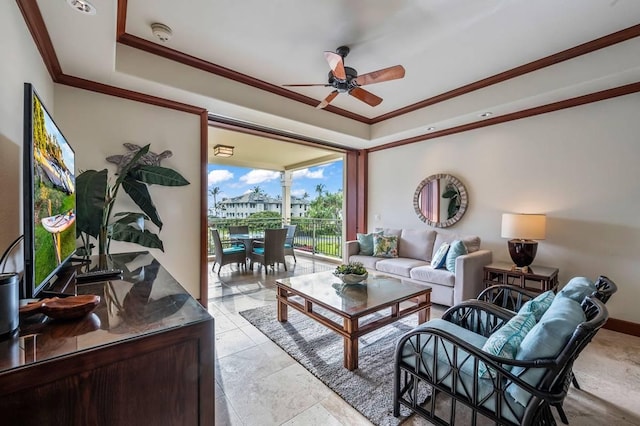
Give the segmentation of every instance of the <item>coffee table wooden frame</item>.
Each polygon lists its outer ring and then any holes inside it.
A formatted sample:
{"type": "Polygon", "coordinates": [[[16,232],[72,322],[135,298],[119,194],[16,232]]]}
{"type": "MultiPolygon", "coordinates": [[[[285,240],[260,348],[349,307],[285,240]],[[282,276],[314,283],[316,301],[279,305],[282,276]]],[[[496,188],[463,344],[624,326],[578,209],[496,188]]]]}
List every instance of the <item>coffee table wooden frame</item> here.
{"type": "Polygon", "coordinates": [[[288,310],[289,306],[318,322],[342,336],[344,344],[344,367],[350,370],[358,369],[358,339],[362,336],[414,313],[418,312],[418,320],[420,324],[429,320],[431,304],[430,298],[431,288],[427,287],[401,298],[371,307],[356,314],[350,315],[309,296],[276,280],[277,292],[277,318],[280,323],[288,320],[288,310]],[[390,307],[391,310],[387,316],[360,326],[359,319],[363,317],[390,307]],[[314,311],[314,304],[319,306],[343,318],[343,324],[341,325],[318,312],[314,311]],[[293,295],[298,296],[303,299],[303,304],[289,298],[293,295]],[[399,304],[410,301],[412,305],[401,309],[399,304]]]}

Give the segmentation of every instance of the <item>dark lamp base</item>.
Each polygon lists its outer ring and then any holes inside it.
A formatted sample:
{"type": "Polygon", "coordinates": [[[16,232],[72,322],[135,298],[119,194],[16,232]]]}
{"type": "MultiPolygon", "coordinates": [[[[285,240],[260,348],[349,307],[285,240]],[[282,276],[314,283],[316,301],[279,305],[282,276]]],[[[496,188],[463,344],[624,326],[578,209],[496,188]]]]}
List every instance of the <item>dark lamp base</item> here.
{"type": "Polygon", "coordinates": [[[516,266],[522,268],[531,264],[536,256],[538,244],[537,241],[513,239],[508,241],[509,254],[516,266]]]}

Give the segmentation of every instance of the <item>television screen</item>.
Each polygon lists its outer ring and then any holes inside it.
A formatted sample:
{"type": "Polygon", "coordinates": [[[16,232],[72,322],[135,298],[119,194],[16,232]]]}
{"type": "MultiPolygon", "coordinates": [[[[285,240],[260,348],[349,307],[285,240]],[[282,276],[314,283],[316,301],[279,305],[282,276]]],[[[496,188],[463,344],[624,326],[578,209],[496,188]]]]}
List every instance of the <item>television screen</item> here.
{"type": "Polygon", "coordinates": [[[76,235],[75,153],[44,106],[31,84],[25,82],[24,131],[24,197],[25,275],[22,298],[33,298],[47,285],[75,251],[76,235]]]}

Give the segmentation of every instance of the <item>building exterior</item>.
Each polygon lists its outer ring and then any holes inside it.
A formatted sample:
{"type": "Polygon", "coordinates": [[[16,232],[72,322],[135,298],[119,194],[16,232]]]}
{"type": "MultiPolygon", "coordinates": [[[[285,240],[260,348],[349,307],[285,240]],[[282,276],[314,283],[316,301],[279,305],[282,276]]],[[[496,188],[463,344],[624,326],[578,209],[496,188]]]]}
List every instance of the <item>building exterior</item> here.
{"type": "MultiPolygon", "coordinates": [[[[282,214],[282,198],[273,198],[265,194],[250,192],[237,197],[225,198],[219,203],[220,207],[218,214],[220,218],[245,218],[255,213],[265,211],[273,211],[282,214]]],[[[305,198],[300,198],[291,196],[291,217],[305,217],[309,209],[310,201],[305,198]]]]}

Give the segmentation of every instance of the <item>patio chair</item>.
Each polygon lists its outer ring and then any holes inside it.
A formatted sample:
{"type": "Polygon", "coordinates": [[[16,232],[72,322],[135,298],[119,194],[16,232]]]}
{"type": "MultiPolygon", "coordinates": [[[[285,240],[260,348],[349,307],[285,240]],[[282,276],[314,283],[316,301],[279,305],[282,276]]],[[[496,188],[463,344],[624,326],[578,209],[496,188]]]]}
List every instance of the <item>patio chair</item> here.
{"type": "Polygon", "coordinates": [[[253,270],[253,263],[257,262],[261,264],[261,266],[265,266],[265,272],[268,273],[267,266],[271,266],[273,270],[275,264],[282,263],[286,272],[287,269],[284,252],[284,244],[286,237],[287,230],[284,227],[279,229],[266,229],[263,241],[254,240],[251,244],[250,259],[250,269],[253,270]]]}
{"type": "Polygon", "coordinates": [[[221,240],[217,229],[212,229],[211,233],[214,244],[214,262],[212,267],[212,271],[215,272],[215,265],[219,263],[218,276],[223,265],[235,263],[240,267],[243,266],[246,270],[246,251],[244,243],[240,241],[221,240]]]}
{"type": "Polygon", "coordinates": [[[284,247],[284,254],[293,256],[295,264],[297,261],[294,250],[294,239],[296,231],[297,225],[286,225],[287,232],[284,247]]]}

